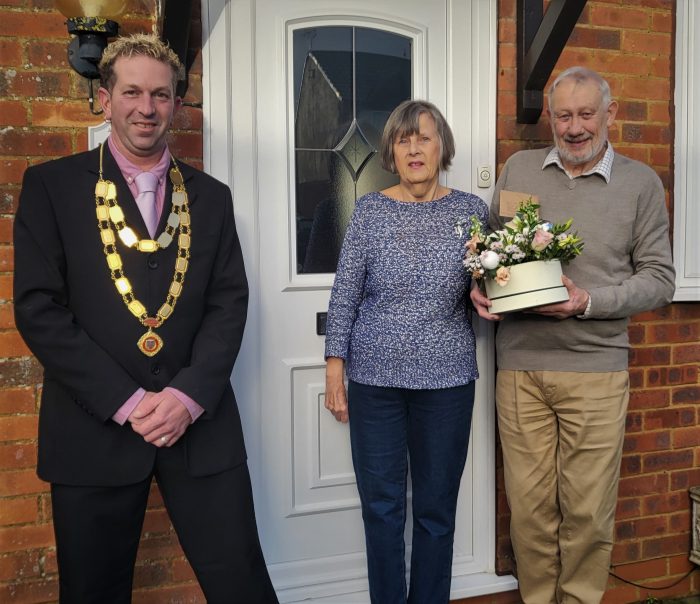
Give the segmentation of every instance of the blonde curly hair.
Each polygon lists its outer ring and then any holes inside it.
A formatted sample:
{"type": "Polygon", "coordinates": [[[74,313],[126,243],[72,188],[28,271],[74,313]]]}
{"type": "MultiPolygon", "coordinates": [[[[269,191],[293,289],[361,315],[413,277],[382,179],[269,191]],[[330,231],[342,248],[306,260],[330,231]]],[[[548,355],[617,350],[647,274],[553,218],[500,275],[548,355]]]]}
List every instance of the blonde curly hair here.
{"type": "Polygon", "coordinates": [[[173,92],[175,91],[179,77],[183,69],[182,65],[176,53],[165,43],[156,36],[151,34],[136,33],[129,36],[119,37],[108,45],[104,52],[98,67],[100,75],[100,85],[111,92],[113,88],[116,78],[114,71],[114,66],[117,60],[122,57],[144,56],[152,58],[169,66],[172,71],[173,92]]]}

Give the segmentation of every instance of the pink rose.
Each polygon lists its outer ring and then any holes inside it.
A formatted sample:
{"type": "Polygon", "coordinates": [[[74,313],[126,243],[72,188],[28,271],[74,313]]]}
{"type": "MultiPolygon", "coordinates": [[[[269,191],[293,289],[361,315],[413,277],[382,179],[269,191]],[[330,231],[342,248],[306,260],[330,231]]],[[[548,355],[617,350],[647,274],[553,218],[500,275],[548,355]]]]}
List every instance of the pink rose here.
{"type": "Polygon", "coordinates": [[[547,248],[551,243],[553,239],[553,235],[551,232],[541,229],[537,229],[534,236],[531,244],[531,248],[535,251],[540,252],[547,248]]]}
{"type": "Polygon", "coordinates": [[[510,278],[510,271],[508,267],[500,267],[496,273],[495,281],[499,286],[503,287],[509,282],[510,278]]]}

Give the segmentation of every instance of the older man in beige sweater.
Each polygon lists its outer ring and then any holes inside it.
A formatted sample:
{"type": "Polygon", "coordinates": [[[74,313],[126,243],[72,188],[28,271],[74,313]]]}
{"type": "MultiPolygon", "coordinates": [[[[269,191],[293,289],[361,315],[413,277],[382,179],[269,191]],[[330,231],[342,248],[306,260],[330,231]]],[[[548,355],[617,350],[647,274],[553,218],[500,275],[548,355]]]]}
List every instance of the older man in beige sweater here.
{"type": "Polygon", "coordinates": [[[675,288],[664,191],[658,175],[646,165],[615,153],[606,136],[618,110],[607,83],[597,73],[576,66],[562,73],[550,87],[548,112],[555,144],[552,148],[518,152],[507,161],[497,183],[491,207],[491,225],[498,229],[509,212],[499,203],[505,190],[539,197],[540,216],[555,224],[571,219],[586,245],[582,254],[564,268],[564,282],[570,297],[564,302],[500,316],[489,313],[490,302],[474,287],[471,298],[481,317],[500,321],[497,336],[498,372],[496,394],[507,494],[512,513],[511,531],[521,595],[525,604],[571,603],[594,604],[600,602],[606,586],[612,545],[619,470],[629,393],[627,324],[631,315],[670,303],[675,288]]]}

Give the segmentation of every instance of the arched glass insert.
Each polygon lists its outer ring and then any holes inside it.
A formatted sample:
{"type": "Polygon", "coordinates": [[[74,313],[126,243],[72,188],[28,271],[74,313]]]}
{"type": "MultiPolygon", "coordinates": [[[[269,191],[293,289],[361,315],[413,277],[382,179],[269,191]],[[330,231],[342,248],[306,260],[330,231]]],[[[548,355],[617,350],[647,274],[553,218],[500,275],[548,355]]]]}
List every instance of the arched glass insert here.
{"type": "Polygon", "coordinates": [[[378,29],[349,26],[324,26],[296,30],[293,35],[295,129],[296,245],[298,274],[335,272],[343,237],[357,198],[369,192],[386,188],[398,182],[397,177],[383,170],[377,153],[385,123],[392,110],[401,102],[412,97],[411,38],[378,29]]]}

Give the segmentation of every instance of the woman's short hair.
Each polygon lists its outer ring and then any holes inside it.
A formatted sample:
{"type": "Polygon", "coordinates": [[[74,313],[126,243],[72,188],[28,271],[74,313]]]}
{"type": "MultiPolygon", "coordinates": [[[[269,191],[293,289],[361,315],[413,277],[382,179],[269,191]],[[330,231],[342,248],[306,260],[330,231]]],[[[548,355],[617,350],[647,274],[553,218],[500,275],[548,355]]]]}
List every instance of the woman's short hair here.
{"type": "Polygon", "coordinates": [[[440,143],[440,170],[447,170],[450,166],[455,153],[455,147],[453,134],[443,115],[435,105],[425,100],[406,100],[396,107],[389,117],[384,128],[380,148],[381,163],[383,168],[392,173],[396,173],[396,167],[393,152],[393,144],[397,137],[408,136],[419,132],[419,120],[421,114],[428,114],[434,120],[440,143]]]}
{"type": "Polygon", "coordinates": [[[169,46],[154,35],[150,34],[137,33],[129,36],[119,37],[108,45],[103,54],[99,64],[100,80],[100,85],[109,91],[113,89],[116,77],[114,71],[114,65],[120,57],[146,56],[168,65],[173,73],[173,93],[176,89],[177,82],[182,69],[181,63],[178,56],[169,46]]]}

